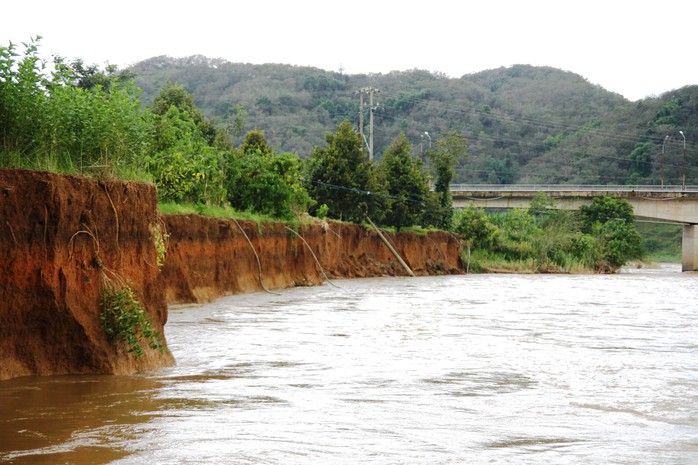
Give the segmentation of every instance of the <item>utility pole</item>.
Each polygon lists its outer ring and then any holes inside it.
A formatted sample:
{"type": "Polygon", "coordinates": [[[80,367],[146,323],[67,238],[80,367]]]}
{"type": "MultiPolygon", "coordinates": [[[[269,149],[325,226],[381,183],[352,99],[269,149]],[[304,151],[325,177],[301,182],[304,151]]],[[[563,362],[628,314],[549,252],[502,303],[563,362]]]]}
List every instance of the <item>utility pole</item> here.
{"type": "Polygon", "coordinates": [[[363,113],[364,101],[363,94],[369,94],[369,107],[370,111],[369,120],[369,140],[367,144],[369,152],[369,160],[373,162],[373,151],[374,145],[373,140],[374,130],[373,132],[374,124],[374,111],[378,108],[378,104],[374,107],[373,101],[374,93],[380,92],[378,90],[370,87],[365,87],[358,90],[357,92],[360,98],[359,119],[359,134],[362,141],[366,143],[363,131],[363,124],[364,118],[363,113]]]}
{"type": "Polygon", "coordinates": [[[665,150],[665,146],[666,142],[669,138],[669,135],[666,135],[663,142],[662,147],[662,151],[660,165],[660,176],[661,188],[663,191],[664,187],[664,166],[665,150]]]}
{"type": "Polygon", "coordinates": [[[360,90],[356,92],[358,93],[360,98],[359,113],[359,131],[360,137],[362,141],[364,140],[363,129],[363,122],[364,116],[363,112],[364,104],[364,100],[363,98],[364,94],[363,90],[365,89],[360,89],[360,90]]]}
{"type": "Polygon", "coordinates": [[[683,131],[679,131],[680,134],[683,138],[683,157],[682,178],[682,191],[685,191],[686,181],[686,138],[683,131]]]}
{"type": "Polygon", "coordinates": [[[374,111],[375,109],[373,105],[373,101],[374,89],[370,89],[370,94],[369,105],[370,110],[369,133],[369,161],[371,162],[373,161],[374,143],[374,111]]]}

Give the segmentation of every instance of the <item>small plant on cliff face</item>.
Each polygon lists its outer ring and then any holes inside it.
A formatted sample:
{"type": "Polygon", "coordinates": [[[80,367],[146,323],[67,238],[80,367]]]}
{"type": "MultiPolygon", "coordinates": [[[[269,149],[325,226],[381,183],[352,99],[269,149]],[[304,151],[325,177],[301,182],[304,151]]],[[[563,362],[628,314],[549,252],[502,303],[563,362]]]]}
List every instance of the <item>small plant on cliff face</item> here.
{"type": "Polygon", "coordinates": [[[153,329],[152,319],[148,317],[144,309],[135,296],[131,288],[125,285],[121,286],[115,286],[107,285],[103,291],[101,297],[101,305],[102,309],[100,317],[105,331],[112,343],[125,343],[129,352],[133,353],[136,358],[142,358],[144,349],[141,345],[141,340],[145,341],[151,349],[164,350],[163,342],[161,334],[153,329]]]}
{"type": "Polygon", "coordinates": [[[317,218],[322,219],[326,219],[327,217],[329,212],[329,208],[326,204],[322,204],[321,206],[317,208],[315,215],[317,218]]]}
{"type": "Polygon", "coordinates": [[[158,269],[162,269],[165,264],[166,253],[167,247],[167,241],[170,235],[163,231],[163,227],[160,223],[150,224],[149,228],[156,249],[157,257],[156,262],[158,269]]]}

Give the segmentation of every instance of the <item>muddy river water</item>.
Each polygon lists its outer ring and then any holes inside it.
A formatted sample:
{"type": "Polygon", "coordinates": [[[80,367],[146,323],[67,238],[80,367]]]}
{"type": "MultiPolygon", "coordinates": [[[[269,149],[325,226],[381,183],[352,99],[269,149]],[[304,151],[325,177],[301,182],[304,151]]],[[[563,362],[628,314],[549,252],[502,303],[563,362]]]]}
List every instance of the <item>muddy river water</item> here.
{"type": "Polygon", "coordinates": [[[655,270],[628,270],[614,276],[499,275],[343,280],[319,287],[227,297],[210,304],[171,307],[166,333],[178,366],[139,376],[73,376],[24,378],[0,382],[0,464],[462,464],[496,463],[519,464],[698,464],[698,275],[682,273],[674,265],[655,270]]]}

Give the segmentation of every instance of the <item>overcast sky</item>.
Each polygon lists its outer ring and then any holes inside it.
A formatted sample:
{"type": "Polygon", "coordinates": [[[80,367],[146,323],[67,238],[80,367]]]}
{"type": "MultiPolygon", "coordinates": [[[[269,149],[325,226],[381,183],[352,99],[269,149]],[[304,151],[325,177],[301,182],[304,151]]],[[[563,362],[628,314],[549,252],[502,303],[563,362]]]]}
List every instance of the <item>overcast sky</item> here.
{"type": "Polygon", "coordinates": [[[698,59],[694,51],[698,38],[695,27],[698,16],[697,0],[585,0],[489,0],[365,1],[298,0],[198,1],[121,0],[114,2],[38,0],[4,2],[0,24],[0,45],[25,42],[35,35],[42,35],[42,53],[82,59],[89,64],[118,64],[120,68],[157,55],[180,57],[196,54],[237,62],[293,64],[349,73],[384,73],[394,70],[422,69],[442,72],[452,77],[515,64],[549,66],[577,73],[595,84],[633,100],[698,83],[698,59]]]}

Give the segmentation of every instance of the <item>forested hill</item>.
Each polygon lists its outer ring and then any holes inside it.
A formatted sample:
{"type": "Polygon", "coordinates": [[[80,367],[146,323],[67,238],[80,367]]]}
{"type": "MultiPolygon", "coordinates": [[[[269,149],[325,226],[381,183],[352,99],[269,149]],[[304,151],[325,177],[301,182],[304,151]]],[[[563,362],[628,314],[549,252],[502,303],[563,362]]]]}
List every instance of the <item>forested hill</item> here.
{"type": "MultiPolygon", "coordinates": [[[[323,145],[325,132],[334,130],[346,118],[359,128],[359,89],[377,89],[374,98],[374,133],[376,159],[400,132],[405,132],[417,156],[448,131],[456,131],[470,139],[469,158],[458,169],[457,182],[498,183],[532,183],[659,184],[664,143],[664,183],[680,183],[682,171],[682,130],[687,136],[687,183],[698,183],[698,86],[691,86],[635,102],[590,83],[582,76],[552,68],[521,65],[479,72],[456,79],[420,70],[374,74],[349,75],[315,68],[276,64],[252,65],[194,56],[186,58],[155,57],[132,66],[138,86],[143,89],[143,100],[148,104],[168,81],[179,84],[189,91],[205,114],[237,128],[239,143],[246,130],[262,129],[273,147],[307,157],[315,147],[323,145]]],[[[364,94],[364,131],[368,138],[369,115],[368,94],[364,94]]]]}

